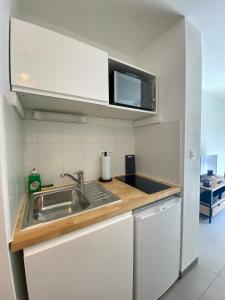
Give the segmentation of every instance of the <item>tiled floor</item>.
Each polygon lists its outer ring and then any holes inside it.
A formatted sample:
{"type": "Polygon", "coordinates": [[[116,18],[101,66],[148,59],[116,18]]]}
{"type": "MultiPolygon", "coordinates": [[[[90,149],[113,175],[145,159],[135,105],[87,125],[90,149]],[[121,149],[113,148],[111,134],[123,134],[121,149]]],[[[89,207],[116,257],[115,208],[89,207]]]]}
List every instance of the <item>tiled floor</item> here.
{"type": "Polygon", "coordinates": [[[199,299],[204,300],[225,300],[225,211],[222,212],[213,219],[212,224],[208,224],[207,219],[203,218],[200,219],[200,229],[199,264],[181,280],[180,280],[159,300],[195,300],[199,299]]]}

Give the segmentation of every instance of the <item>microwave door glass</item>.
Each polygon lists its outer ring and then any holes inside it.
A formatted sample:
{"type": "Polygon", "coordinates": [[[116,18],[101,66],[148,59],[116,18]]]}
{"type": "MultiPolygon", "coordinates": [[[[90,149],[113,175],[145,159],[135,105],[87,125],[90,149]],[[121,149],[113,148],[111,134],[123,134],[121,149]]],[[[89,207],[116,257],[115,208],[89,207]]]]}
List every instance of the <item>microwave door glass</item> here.
{"type": "Polygon", "coordinates": [[[143,81],[142,80],[141,97],[141,106],[143,109],[154,110],[154,104],[153,97],[154,99],[153,92],[153,88],[151,84],[152,83],[150,83],[143,81]]]}
{"type": "Polygon", "coordinates": [[[122,104],[135,107],[141,107],[141,80],[138,79],[128,75],[117,72],[114,73],[115,93],[115,102],[119,104],[122,104]]]}

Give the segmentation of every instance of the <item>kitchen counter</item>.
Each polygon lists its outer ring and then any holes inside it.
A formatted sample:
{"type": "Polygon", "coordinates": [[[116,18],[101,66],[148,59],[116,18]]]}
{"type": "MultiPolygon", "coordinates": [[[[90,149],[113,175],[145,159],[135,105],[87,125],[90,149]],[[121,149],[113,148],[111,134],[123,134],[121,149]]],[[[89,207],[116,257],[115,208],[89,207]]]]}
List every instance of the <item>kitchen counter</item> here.
{"type": "Polygon", "coordinates": [[[164,181],[158,180],[148,177],[150,179],[160,182],[169,186],[169,188],[159,192],[151,194],[147,194],[114,178],[113,178],[112,182],[106,183],[100,183],[106,188],[119,197],[121,201],[117,201],[108,205],[104,206],[60,219],[25,228],[22,228],[22,224],[27,198],[27,195],[24,200],[18,216],[15,232],[11,244],[11,248],[13,252],[23,249],[28,247],[51,239],[84,227],[104,220],[148,204],[153,203],[175,194],[181,193],[181,187],[169,183],[164,181]]]}

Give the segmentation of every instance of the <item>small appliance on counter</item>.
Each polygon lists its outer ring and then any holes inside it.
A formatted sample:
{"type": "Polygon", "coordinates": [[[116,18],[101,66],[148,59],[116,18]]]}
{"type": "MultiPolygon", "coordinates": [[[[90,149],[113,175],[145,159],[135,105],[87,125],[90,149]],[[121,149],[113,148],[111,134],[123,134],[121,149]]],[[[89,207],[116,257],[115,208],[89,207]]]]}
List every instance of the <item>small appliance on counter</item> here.
{"type": "Polygon", "coordinates": [[[136,172],[135,157],[135,155],[125,155],[125,167],[126,175],[134,175],[136,172]]]}
{"type": "Polygon", "coordinates": [[[104,182],[108,182],[112,181],[111,172],[111,160],[110,155],[111,157],[111,151],[107,150],[109,151],[103,151],[101,154],[101,178],[100,176],[99,181],[104,182]]]}

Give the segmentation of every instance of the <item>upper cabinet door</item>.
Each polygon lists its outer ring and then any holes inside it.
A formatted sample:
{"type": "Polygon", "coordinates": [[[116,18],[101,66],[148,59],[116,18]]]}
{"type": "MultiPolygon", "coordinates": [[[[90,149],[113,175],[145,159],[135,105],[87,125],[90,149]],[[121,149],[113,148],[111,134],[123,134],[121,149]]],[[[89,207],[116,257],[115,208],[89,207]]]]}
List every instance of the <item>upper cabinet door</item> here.
{"type": "Polygon", "coordinates": [[[108,57],[106,52],[58,33],[46,29],[17,19],[11,19],[11,79],[12,89],[16,91],[55,96],[60,98],[77,99],[82,99],[87,101],[108,102],[108,57]]]}

